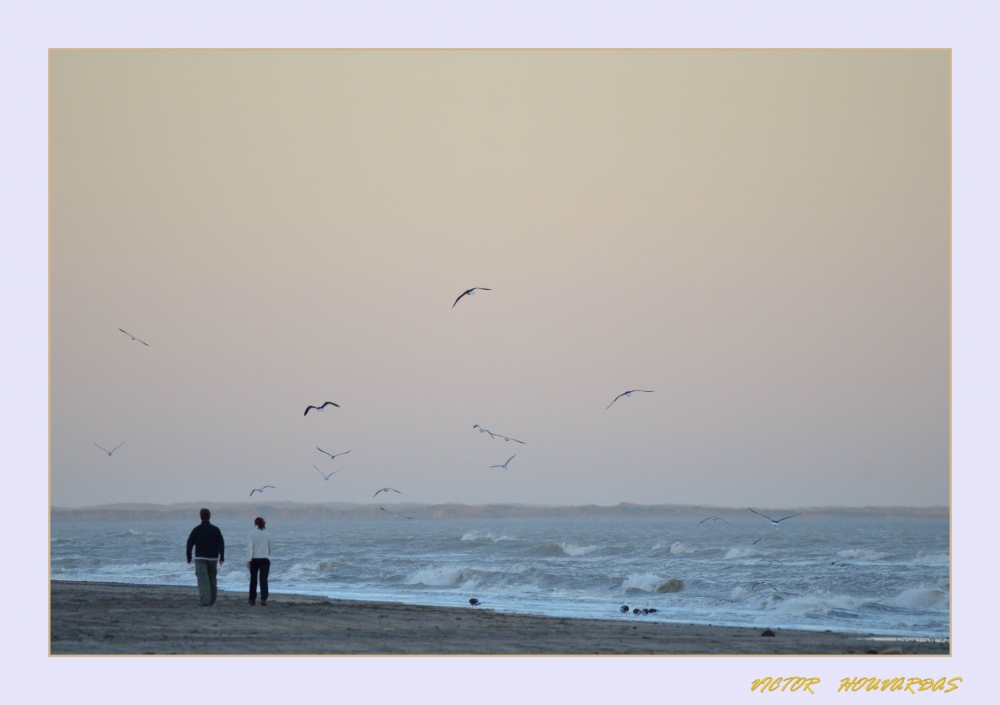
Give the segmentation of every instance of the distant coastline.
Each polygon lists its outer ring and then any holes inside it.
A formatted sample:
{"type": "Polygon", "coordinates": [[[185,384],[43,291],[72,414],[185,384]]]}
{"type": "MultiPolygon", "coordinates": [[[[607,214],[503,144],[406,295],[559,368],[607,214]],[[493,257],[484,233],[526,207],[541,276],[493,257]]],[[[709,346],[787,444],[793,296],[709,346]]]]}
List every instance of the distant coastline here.
{"type": "MultiPolygon", "coordinates": [[[[365,521],[383,518],[378,504],[269,502],[265,503],[228,503],[204,501],[164,505],[150,504],[115,504],[75,508],[51,507],[52,522],[81,521],[156,521],[190,520],[201,506],[210,507],[216,520],[247,520],[256,516],[291,521],[365,521]]],[[[706,513],[729,513],[746,512],[746,507],[723,507],[700,505],[644,505],[625,503],[608,506],[595,505],[555,506],[511,504],[468,505],[455,503],[441,504],[406,504],[392,504],[396,510],[404,510],[416,520],[532,519],[573,520],[657,520],[702,518],[706,513]]],[[[803,519],[870,516],[880,518],[949,517],[949,507],[792,507],[787,509],[804,512],[803,519]]]]}

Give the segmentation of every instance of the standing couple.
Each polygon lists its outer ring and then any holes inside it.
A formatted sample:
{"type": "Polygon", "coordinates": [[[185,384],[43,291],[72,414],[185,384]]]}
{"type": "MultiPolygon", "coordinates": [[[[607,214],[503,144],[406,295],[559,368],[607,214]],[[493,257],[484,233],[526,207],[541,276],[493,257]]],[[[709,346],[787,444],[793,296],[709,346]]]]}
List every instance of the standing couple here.
{"type": "MultiPolygon", "coordinates": [[[[211,514],[209,509],[200,509],[201,524],[195,527],[189,535],[186,550],[188,563],[192,563],[192,549],[194,549],[194,559],[201,606],[210,606],[215,604],[217,595],[217,565],[224,564],[224,541],[220,530],[209,522],[211,514]]],[[[265,528],[265,520],[258,516],[254,522],[256,528],[250,530],[247,545],[247,567],[250,572],[249,604],[256,605],[258,575],[260,582],[261,605],[266,607],[268,595],[268,578],[270,563],[271,536],[265,528]]]]}

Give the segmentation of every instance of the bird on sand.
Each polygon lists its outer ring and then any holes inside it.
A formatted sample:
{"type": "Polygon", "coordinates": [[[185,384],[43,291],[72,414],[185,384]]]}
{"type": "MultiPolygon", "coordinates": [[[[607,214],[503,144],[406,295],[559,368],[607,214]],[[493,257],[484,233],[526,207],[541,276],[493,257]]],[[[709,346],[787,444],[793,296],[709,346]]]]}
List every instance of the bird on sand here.
{"type": "Polygon", "coordinates": [[[458,302],[462,298],[468,295],[469,296],[474,295],[476,290],[490,290],[492,289],[481,287],[474,287],[465,291],[457,298],[453,304],[453,309],[458,302]]]}
{"type": "Polygon", "coordinates": [[[646,390],[637,389],[633,390],[630,390],[619,395],[605,408],[608,409],[622,396],[629,397],[634,393],[638,392],[653,393],[653,390],[646,390]]]}
{"type": "Polygon", "coordinates": [[[633,610],[633,614],[636,615],[642,614],[640,608],[634,608],[633,610]]]}
{"type": "Polygon", "coordinates": [[[139,339],[130,333],[127,332],[120,328],[119,329],[119,330],[127,335],[129,335],[133,341],[137,341],[141,343],[146,346],[149,346],[149,344],[139,339]]]}
{"type": "Polygon", "coordinates": [[[629,611],[629,607],[628,605],[624,605],[620,608],[620,612],[623,614],[627,614],[629,611]]]}
{"type": "Polygon", "coordinates": [[[329,474],[325,474],[317,467],[316,467],[314,463],[314,468],[322,475],[324,480],[328,481],[330,477],[338,472],[343,469],[339,469],[329,474]]]}
{"type": "Polygon", "coordinates": [[[499,468],[508,469],[508,465],[511,460],[515,457],[516,457],[516,454],[513,454],[504,464],[500,465],[495,465],[489,466],[490,469],[495,468],[499,468]]]}
{"type": "Polygon", "coordinates": [[[756,511],[751,508],[748,508],[751,512],[769,520],[773,526],[777,528],[780,522],[785,520],[791,518],[801,515],[801,512],[781,518],[776,520],[769,517],[756,511]]]}
{"type": "Polygon", "coordinates": [[[469,603],[470,605],[474,607],[480,604],[481,604],[479,600],[475,598],[470,598],[469,603]]]}
{"type": "Polygon", "coordinates": [[[698,523],[701,524],[707,522],[705,521],[716,520],[720,520],[728,524],[729,522],[719,517],[709,517],[698,523]]]}
{"type": "Polygon", "coordinates": [[[124,444],[124,440],[123,442],[114,448],[110,450],[110,451],[106,449],[95,443],[95,445],[110,456],[112,455],[115,450],[120,447],[124,444]]]}
{"type": "Polygon", "coordinates": [[[252,495],[256,492],[264,493],[263,492],[264,490],[268,488],[275,488],[274,486],[266,485],[261,488],[256,488],[251,491],[250,495],[252,498],[252,495]]]}
{"type": "Polygon", "coordinates": [[[383,507],[379,506],[380,509],[385,512],[388,513],[392,514],[393,518],[398,519],[412,519],[413,517],[406,516],[402,516],[402,517],[386,510],[383,507]]]}
{"type": "Polygon", "coordinates": [[[317,450],[329,456],[330,456],[331,460],[341,455],[347,454],[351,452],[350,450],[340,453],[332,454],[318,447],[317,446],[317,450]]]}
{"type": "Polygon", "coordinates": [[[379,493],[391,491],[401,494],[399,491],[389,487],[385,487],[377,491],[373,496],[373,498],[379,494],[379,493]]]}
{"type": "Polygon", "coordinates": [[[310,410],[314,409],[319,412],[324,411],[327,406],[331,405],[335,407],[339,408],[339,404],[329,401],[328,401],[320,406],[315,406],[311,405],[307,407],[304,413],[304,416],[307,415],[310,410]]]}

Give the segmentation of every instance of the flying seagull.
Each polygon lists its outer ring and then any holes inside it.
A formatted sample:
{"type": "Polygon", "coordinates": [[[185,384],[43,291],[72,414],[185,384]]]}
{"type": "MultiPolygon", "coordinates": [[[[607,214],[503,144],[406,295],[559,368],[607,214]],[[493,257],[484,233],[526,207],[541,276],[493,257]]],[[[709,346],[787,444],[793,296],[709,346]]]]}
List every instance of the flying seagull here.
{"type": "Polygon", "coordinates": [[[762,537],[750,543],[752,544],[750,545],[754,545],[759,542],[765,540],[770,540],[771,537],[762,537]]]}
{"type": "Polygon", "coordinates": [[[332,454],[318,447],[316,449],[323,453],[330,456],[331,460],[338,456],[346,454],[352,451],[344,451],[346,452],[336,454],[332,454]]]}
{"type": "Polygon", "coordinates": [[[95,443],[95,445],[110,456],[112,455],[114,451],[122,445],[124,444],[124,440],[123,442],[111,450],[110,451],[102,447],[95,443]]]}
{"type": "Polygon", "coordinates": [[[412,519],[413,517],[406,516],[402,517],[386,510],[383,507],[379,506],[380,509],[385,512],[388,513],[392,514],[393,518],[398,519],[412,519]]]}
{"type": "Polygon", "coordinates": [[[120,328],[119,329],[119,330],[127,335],[129,335],[133,341],[137,341],[141,343],[146,346],[149,346],[149,344],[139,339],[133,335],[124,330],[120,328]]]}
{"type": "Polygon", "coordinates": [[[714,516],[705,519],[698,523],[701,524],[707,521],[714,520],[720,520],[728,524],[729,522],[719,517],[714,517],[714,516]]]}
{"type": "Polygon", "coordinates": [[[330,401],[328,401],[320,406],[315,406],[311,405],[307,407],[304,413],[304,416],[308,414],[309,410],[314,409],[319,412],[324,411],[327,406],[331,405],[335,407],[339,408],[339,405],[330,401]]]}
{"type": "Polygon", "coordinates": [[[762,585],[766,585],[770,587],[776,592],[780,592],[771,583],[767,582],[755,582],[751,588],[751,590],[754,590],[757,586],[762,585]]]}
{"type": "Polygon", "coordinates": [[[274,486],[266,485],[261,488],[257,488],[253,489],[252,490],[250,494],[251,498],[255,492],[259,492],[263,493],[264,490],[268,488],[275,488],[274,486]]]}
{"type": "Polygon", "coordinates": [[[608,409],[622,396],[629,397],[634,393],[638,392],[653,393],[653,390],[646,390],[637,389],[633,390],[630,390],[619,395],[605,408],[608,409]]]}
{"type": "Polygon", "coordinates": [[[481,287],[474,287],[465,291],[457,298],[453,304],[453,309],[458,302],[462,298],[467,295],[474,295],[476,290],[490,290],[492,289],[481,287]]]}
{"type": "Polygon", "coordinates": [[[477,424],[474,424],[472,427],[478,429],[480,433],[487,433],[493,438],[499,437],[504,439],[506,441],[513,441],[522,444],[526,444],[526,443],[517,439],[510,437],[503,436],[502,434],[496,434],[486,429],[481,427],[477,424]]]}
{"type": "Polygon", "coordinates": [[[509,463],[516,455],[516,454],[510,457],[503,465],[495,465],[489,466],[490,469],[495,468],[499,468],[508,469],[507,467],[509,463]]]}
{"type": "Polygon", "coordinates": [[[747,508],[752,512],[769,520],[774,527],[778,527],[780,522],[785,520],[791,518],[801,515],[801,512],[781,518],[776,520],[771,518],[756,511],[751,508],[747,508]]]}
{"type": "Polygon", "coordinates": [[[778,563],[784,566],[784,564],[782,561],[774,559],[763,559],[763,558],[758,561],[755,565],[764,562],[771,564],[772,563],[778,563]]]}
{"type": "Polygon", "coordinates": [[[314,464],[314,468],[322,475],[323,475],[324,480],[328,481],[330,477],[338,472],[343,469],[338,469],[337,471],[331,472],[329,475],[325,474],[321,471],[314,464]]]}
{"type": "Polygon", "coordinates": [[[389,487],[385,487],[377,491],[373,496],[373,498],[379,494],[379,493],[391,491],[401,494],[399,491],[389,487]]]}

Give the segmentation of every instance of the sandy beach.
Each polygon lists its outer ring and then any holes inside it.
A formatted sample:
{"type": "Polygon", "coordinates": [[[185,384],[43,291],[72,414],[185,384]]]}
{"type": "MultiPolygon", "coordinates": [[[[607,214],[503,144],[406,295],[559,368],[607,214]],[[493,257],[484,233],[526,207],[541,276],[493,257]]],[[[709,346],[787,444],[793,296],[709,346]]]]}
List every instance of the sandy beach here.
{"type": "Polygon", "coordinates": [[[607,620],[569,619],[492,612],[488,607],[430,607],[391,603],[338,600],[273,592],[266,607],[250,607],[244,592],[220,592],[215,606],[200,607],[195,586],[187,587],[87,582],[51,581],[50,650],[52,655],[111,654],[452,654],[716,654],[949,654],[949,643],[871,640],[868,635],[774,629],[774,636],[762,636],[763,629],[665,623],[633,616],[607,620]]]}

